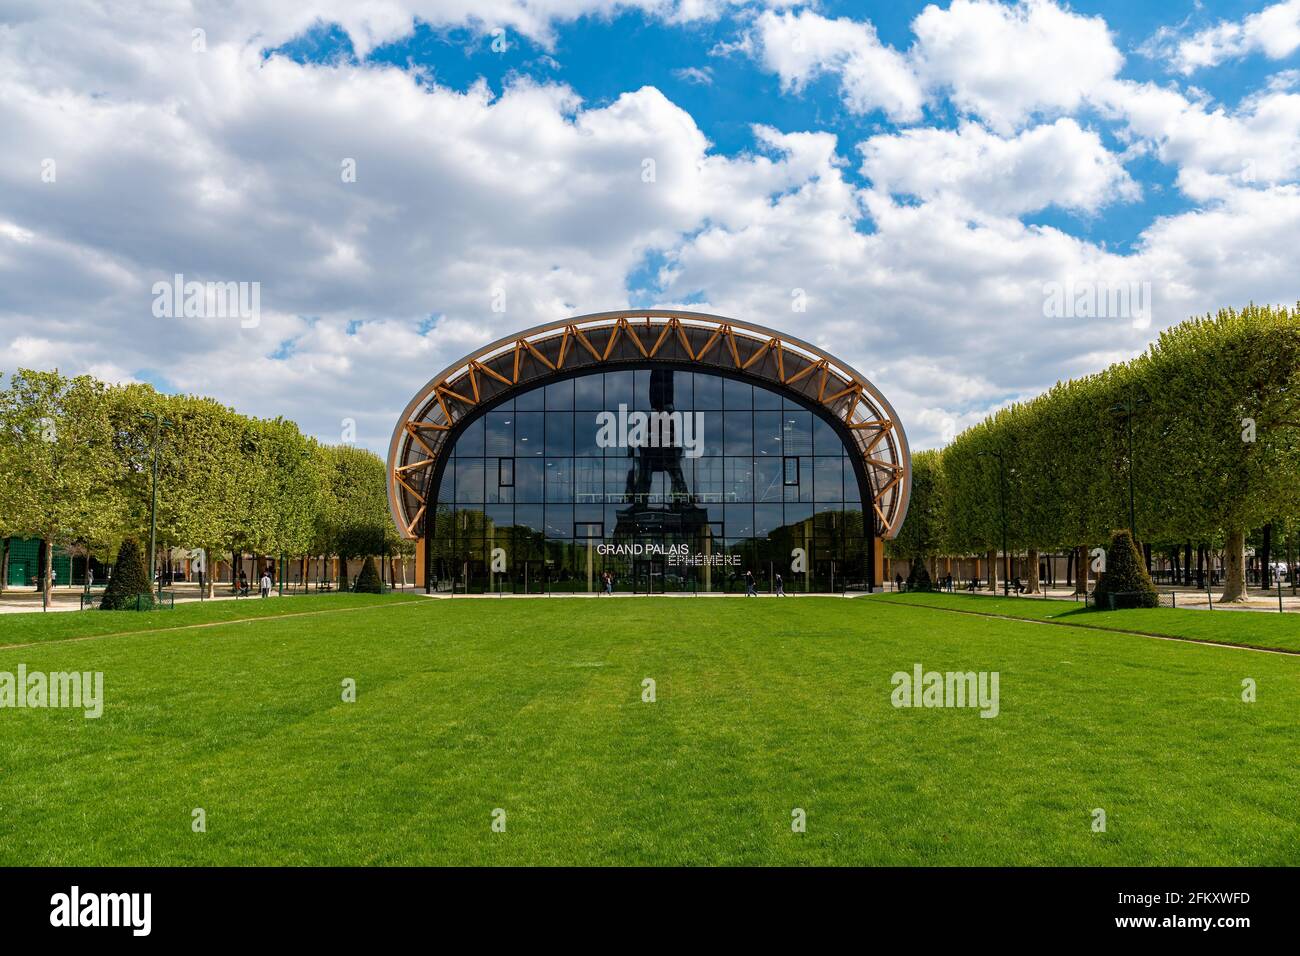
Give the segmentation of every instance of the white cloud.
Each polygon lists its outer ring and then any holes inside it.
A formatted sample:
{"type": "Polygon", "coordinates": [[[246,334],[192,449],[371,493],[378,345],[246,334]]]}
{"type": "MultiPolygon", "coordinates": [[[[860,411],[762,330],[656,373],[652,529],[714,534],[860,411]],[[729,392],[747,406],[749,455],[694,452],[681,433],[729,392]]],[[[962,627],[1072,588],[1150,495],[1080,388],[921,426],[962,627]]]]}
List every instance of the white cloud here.
{"type": "Polygon", "coordinates": [[[874,136],[859,146],[863,156],[862,172],[883,192],[909,195],[928,201],[940,198],[953,199],[971,208],[1001,215],[1020,215],[1052,206],[1091,213],[1112,202],[1136,199],[1140,192],[1116,156],[1107,150],[1095,131],[1082,129],[1074,119],[1062,118],[1052,124],[1035,127],[1010,138],[1000,137],[971,122],[956,130],[921,128],[874,136]]]}
{"type": "Polygon", "coordinates": [[[1188,37],[1179,38],[1177,31],[1166,29],[1158,32],[1143,48],[1143,52],[1168,59],[1173,68],[1184,75],[1189,75],[1202,68],[1214,66],[1227,60],[1258,52],[1273,60],[1285,58],[1300,48],[1300,0],[1284,0],[1238,21],[1222,21],[1212,27],[1201,30],[1188,37]]]}
{"type": "Polygon", "coordinates": [[[807,10],[793,14],[765,12],[758,17],[751,39],[752,48],[766,68],[778,74],[785,88],[797,91],[823,74],[838,74],[845,103],[854,112],[865,114],[879,108],[892,118],[905,122],[920,119],[924,96],[913,72],[904,55],[881,43],[870,23],[843,18],[831,20],[807,10]]]}
{"type": "Polygon", "coordinates": [[[1124,62],[1103,19],[1074,13],[1046,0],[1028,0],[1012,5],[984,0],[955,0],[946,10],[931,4],[912,23],[917,39],[913,52],[917,68],[928,87],[945,87],[958,108],[980,117],[1003,133],[1024,123],[1033,113],[1073,112],[1097,89],[1116,75],[1124,62]]]}

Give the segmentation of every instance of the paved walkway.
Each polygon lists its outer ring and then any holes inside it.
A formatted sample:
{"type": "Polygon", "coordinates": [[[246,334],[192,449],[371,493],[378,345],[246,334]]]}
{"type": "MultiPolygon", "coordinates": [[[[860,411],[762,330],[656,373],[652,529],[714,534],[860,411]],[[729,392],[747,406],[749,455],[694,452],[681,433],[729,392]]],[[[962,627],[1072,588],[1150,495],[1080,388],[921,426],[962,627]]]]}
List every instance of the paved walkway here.
{"type": "MultiPolygon", "coordinates": [[[[1157,586],[1162,606],[1184,608],[1209,609],[1209,600],[1213,599],[1213,609],[1221,609],[1219,598],[1222,592],[1222,585],[1215,587],[1208,596],[1205,591],[1192,588],[1163,586],[1157,586]]],[[[1223,610],[1253,610],[1278,612],[1279,606],[1277,590],[1266,593],[1252,587],[1246,602],[1242,604],[1222,605],[1223,610]]],[[[1062,585],[1034,595],[1017,595],[1012,592],[1011,597],[1026,600],[1045,600],[1082,601],[1073,592],[1073,588],[1062,585]]],[[[1284,587],[1282,593],[1282,606],[1285,612],[1300,612],[1300,594],[1293,594],[1290,588],[1284,587]]],[[[959,588],[954,593],[988,597],[1002,597],[1004,592],[1000,584],[997,592],[991,592],[986,589],[972,592],[959,588]]]]}
{"type": "MultiPolygon", "coordinates": [[[[53,612],[76,611],[81,610],[81,597],[85,589],[79,585],[64,585],[53,588],[49,608],[43,608],[41,593],[28,587],[18,588],[7,588],[0,596],[0,614],[49,611],[53,612]]],[[[166,592],[174,594],[176,604],[192,603],[202,600],[197,583],[179,582],[172,586],[163,588],[166,592]]],[[[230,584],[220,584],[215,587],[213,597],[205,600],[254,600],[259,598],[255,590],[250,597],[237,598],[230,592],[230,584]]],[[[103,595],[103,587],[97,585],[93,590],[96,606],[103,595]]],[[[284,596],[303,593],[299,591],[292,592],[286,588],[284,596]]],[[[409,586],[398,591],[414,592],[414,588],[409,586]]],[[[271,594],[272,598],[279,596],[279,592],[273,588],[271,594]]],[[[314,588],[309,593],[317,593],[314,588]]]]}

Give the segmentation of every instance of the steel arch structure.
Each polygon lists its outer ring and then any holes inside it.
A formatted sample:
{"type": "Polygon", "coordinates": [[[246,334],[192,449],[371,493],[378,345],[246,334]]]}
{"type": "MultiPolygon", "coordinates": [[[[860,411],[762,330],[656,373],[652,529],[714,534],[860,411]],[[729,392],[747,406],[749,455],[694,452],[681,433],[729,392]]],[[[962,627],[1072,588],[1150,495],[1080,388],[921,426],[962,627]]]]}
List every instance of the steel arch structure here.
{"type": "Polygon", "coordinates": [[[389,504],[398,532],[407,539],[420,538],[443,457],[464,423],[509,396],[552,381],[596,371],[649,366],[708,372],[750,381],[794,398],[830,422],[856,451],[855,464],[864,503],[870,501],[877,538],[893,539],[906,517],[911,485],[910,456],[905,432],[892,406],[872,383],[847,364],[805,341],[752,323],[707,314],[673,310],[638,310],[596,313],[540,325],[492,343],[448,366],[432,379],[408,402],[392,434],[387,459],[389,504]]]}

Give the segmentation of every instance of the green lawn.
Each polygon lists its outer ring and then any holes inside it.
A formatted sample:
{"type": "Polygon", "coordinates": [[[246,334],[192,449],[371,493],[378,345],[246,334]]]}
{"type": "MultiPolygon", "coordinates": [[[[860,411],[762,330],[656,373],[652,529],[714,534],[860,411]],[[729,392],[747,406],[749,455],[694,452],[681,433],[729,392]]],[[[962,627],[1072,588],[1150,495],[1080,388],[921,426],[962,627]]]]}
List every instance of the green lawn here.
{"type": "MultiPolygon", "coordinates": [[[[240,611],[336,607],[337,612],[0,650],[0,671],[99,670],[105,674],[105,714],[92,721],[73,711],[0,709],[0,864],[1300,864],[1299,762],[1300,660],[1284,656],[978,617],[866,599],[375,600],[375,607],[347,609],[338,597],[239,603],[240,611]],[[1000,715],[983,720],[974,709],[895,709],[890,675],[920,662],[928,670],[999,671],[1000,715]],[[1241,702],[1242,678],[1258,682],[1258,702],[1241,702]],[[791,833],[791,810],[807,811],[807,833],[791,833]],[[206,809],[207,833],[191,832],[191,810],[206,809]],[[1106,809],[1108,832],[1091,832],[1092,809],[1106,809]],[[344,678],[358,682],[357,703],[339,700],[344,678]],[[506,810],[506,833],[491,832],[493,809],[506,810]],[[657,702],[640,700],[646,677],[657,681],[657,702]]],[[[96,626],[91,616],[39,615],[23,625],[26,640],[45,626],[69,637],[63,618],[96,626]]],[[[224,615],[233,602],[190,612],[224,615]]]]}
{"type": "Polygon", "coordinates": [[[1115,630],[1255,647],[1300,651],[1300,614],[1263,611],[1155,608],[1097,612],[1077,602],[1025,597],[1001,597],[934,592],[924,593],[883,593],[872,599],[918,606],[936,607],[1063,623],[1107,630],[1115,630]]]}
{"type": "Polygon", "coordinates": [[[335,593],[262,599],[255,596],[249,598],[177,604],[174,608],[147,612],[100,612],[96,609],[38,613],[12,613],[0,615],[0,646],[130,632],[147,629],[165,629],[272,616],[290,615],[349,607],[361,607],[401,600],[414,601],[423,600],[411,594],[383,597],[369,594],[335,593]]]}

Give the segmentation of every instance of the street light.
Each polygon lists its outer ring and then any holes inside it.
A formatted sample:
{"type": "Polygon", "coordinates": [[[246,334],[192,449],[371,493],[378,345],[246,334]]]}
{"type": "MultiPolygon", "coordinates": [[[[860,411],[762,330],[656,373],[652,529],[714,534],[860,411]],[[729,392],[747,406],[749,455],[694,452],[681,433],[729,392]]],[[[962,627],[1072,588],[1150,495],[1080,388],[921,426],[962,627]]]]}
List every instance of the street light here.
{"type": "Polygon", "coordinates": [[[150,543],[149,550],[151,567],[158,579],[157,593],[160,600],[162,595],[162,586],[161,573],[157,566],[156,549],[156,518],[158,467],[158,450],[161,429],[170,428],[173,423],[150,412],[144,412],[141,417],[154,422],[154,431],[152,445],[152,483],[150,513],[150,543]]]}
{"type": "Polygon", "coordinates": [[[1009,597],[1009,554],[1007,540],[1007,525],[1005,499],[1005,463],[1003,455],[999,452],[981,451],[977,453],[977,457],[994,457],[998,463],[1000,512],[1001,519],[1002,547],[1004,563],[1003,583],[1004,587],[1004,597],[1009,597]]]}

